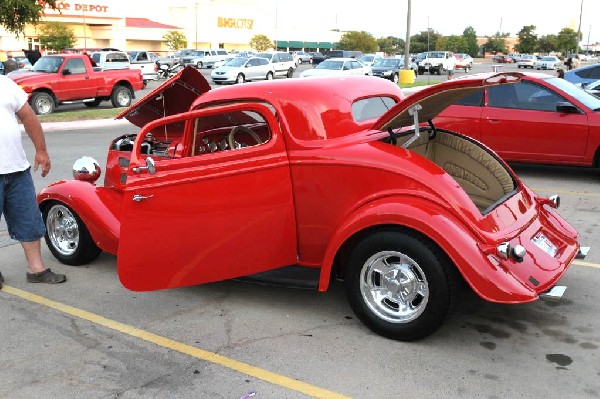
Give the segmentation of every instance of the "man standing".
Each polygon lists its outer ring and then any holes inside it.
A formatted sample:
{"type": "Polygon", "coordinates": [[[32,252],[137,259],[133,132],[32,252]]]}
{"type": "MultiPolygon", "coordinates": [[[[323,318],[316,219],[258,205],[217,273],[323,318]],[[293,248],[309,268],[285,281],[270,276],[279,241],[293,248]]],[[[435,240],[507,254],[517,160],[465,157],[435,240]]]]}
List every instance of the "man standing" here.
{"type": "MultiPolygon", "coordinates": [[[[53,273],[50,269],[45,268],[41,255],[41,238],[45,233],[45,228],[36,199],[36,194],[30,170],[31,166],[28,161],[22,144],[21,133],[17,118],[21,121],[35,148],[34,172],[41,166],[41,174],[44,178],[50,170],[51,166],[42,127],[27,101],[27,94],[15,83],[9,78],[0,75],[0,127],[0,195],[0,216],[4,215],[8,227],[8,231],[11,238],[20,242],[28,264],[27,281],[31,283],[48,283],[52,284],[61,283],[67,281],[65,275],[53,273]]],[[[0,289],[4,279],[0,273],[0,289]]]]}
{"type": "Polygon", "coordinates": [[[9,52],[8,52],[6,61],[4,61],[4,74],[7,75],[8,73],[18,69],[18,65],[16,61],[12,56],[9,52]]]}
{"type": "Polygon", "coordinates": [[[446,64],[447,70],[448,80],[452,79],[456,63],[456,59],[453,53],[449,53],[447,61],[447,66],[446,64]]]}

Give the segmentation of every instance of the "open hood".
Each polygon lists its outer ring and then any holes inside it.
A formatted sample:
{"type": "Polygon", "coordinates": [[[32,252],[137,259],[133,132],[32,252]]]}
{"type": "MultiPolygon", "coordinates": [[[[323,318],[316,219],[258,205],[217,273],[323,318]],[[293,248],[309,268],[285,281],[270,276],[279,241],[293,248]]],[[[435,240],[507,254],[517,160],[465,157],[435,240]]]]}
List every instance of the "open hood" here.
{"type": "Polygon", "coordinates": [[[465,96],[486,86],[519,82],[523,74],[516,72],[511,73],[487,73],[470,75],[430,86],[407,97],[389,110],[374,124],[373,129],[385,131],[414,125],[417,119],[419,124],[427,122],[433,119],[446,108],[465,96]],[[418,111],[415,118],[414,109],[418,111]]]}
{"type": "Polygon", "coordinates": [[[114,119],[119,119],[124,118],[136,126],[141,127],[152,121],[163,117],[188,111],[194,100],[211,89],[209,84],[201,73],[194,67],[188,66],[118,115],[114,119]]]}

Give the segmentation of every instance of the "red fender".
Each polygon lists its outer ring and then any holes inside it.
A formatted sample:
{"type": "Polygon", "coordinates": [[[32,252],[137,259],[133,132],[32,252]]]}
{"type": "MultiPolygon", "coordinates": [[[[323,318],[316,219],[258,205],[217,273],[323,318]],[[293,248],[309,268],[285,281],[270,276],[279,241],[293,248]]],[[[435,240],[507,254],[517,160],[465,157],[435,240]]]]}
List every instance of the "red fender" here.
{"type": "Polygon", "coordinates": [[[349,238],[363,230],[377,226],[403,226],[419,232],[434,241],[450,258],[475,292],[485,300],[504,303],[521,303],[533,301],[538,298],[537,291],[525,285],[503,267],[490,261],[487,254],[482,251],[480,245],[489,245],[494,243],[481,243],[469,229],[458,219],[437,204],[415,197],[391,198],[387,197],[368,204],[353,213],[332,237],[324,256],[319,283],[319,291],[327,290],[334,259],[339,249],[349,238]]]}
{"type": "Polygon", "coordinates": [[[122,203],[122,194],[113,190],[109,190],[91,183],[75,180],[59,181],[46,187],[38,194],[37,200],[41,210],[48,201],[58,201],[70,207],[83,220],[97,246],[105,251],[116,255],[118,246],[122,203]]]}

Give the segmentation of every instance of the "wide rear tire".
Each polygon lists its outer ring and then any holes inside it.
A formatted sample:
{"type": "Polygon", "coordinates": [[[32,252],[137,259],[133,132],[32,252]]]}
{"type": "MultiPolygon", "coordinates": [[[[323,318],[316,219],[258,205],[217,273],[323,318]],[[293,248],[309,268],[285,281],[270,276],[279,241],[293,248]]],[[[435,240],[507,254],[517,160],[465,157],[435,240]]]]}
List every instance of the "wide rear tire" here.
{"type": "Polygon", "coordinates": [[[349,260],[344,276],[344,286],[346,295],[352,309],[359,319],[369,328],[378,334],[395,340],[410,341],[424,338],[438,329],[450,312],[457,292],[454,267],[443,252],[433,243],[426,238],[410,230],[382,231],[371,234],[358,243],[350,253],[349,260]]]}

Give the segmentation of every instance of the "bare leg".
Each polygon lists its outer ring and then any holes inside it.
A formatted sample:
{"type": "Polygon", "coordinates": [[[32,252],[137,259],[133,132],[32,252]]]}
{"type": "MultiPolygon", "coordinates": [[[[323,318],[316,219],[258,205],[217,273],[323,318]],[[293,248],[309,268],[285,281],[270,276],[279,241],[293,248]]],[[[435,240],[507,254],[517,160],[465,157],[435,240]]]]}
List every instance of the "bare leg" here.
{"type": "Polygon", "coordinates": [[[28,269],[29,273],[38,273],[44,271],[45,267],[42,260],[41,253],[41,239],[36,241],[28,242],[21,242],[22,247],[23,247],[28,264],[28,269]]]}

